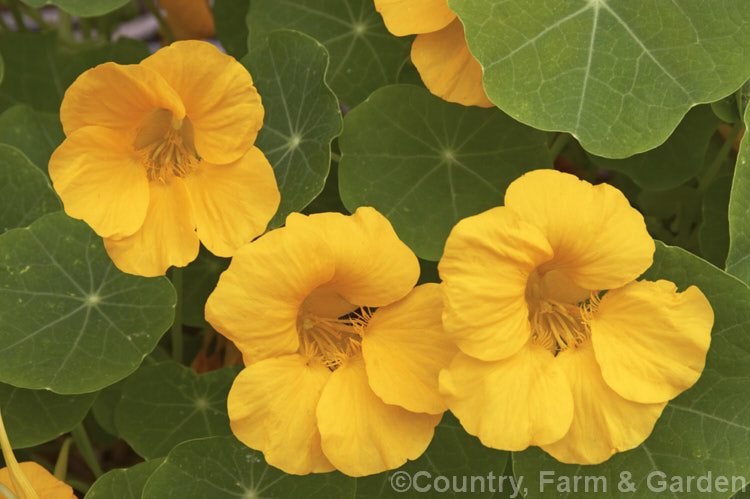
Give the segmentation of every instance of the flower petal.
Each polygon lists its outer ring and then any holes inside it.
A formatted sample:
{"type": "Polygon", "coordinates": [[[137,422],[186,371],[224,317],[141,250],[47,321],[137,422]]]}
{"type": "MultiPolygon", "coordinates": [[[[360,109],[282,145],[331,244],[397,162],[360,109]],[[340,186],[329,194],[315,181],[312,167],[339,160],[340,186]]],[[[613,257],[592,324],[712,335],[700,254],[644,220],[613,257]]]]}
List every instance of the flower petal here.
{"type": "Polygon", "coordinates": [[[323,450],[326,456],[337,469],[350,476],[364,476],[399,467],[409,459],[416,459],[425,451],[434,433],[434,428],[441,419],[441,415],[433,415],[410,412],[398,406],[385,404],[371,389],[368,382],[363,359],[359,356],[350,359],[333,373],[321,396],[317,409],[317,415],[323,450]]]}
{"type": "Polygon", "coordinates": [[[443,28],[457,17],[449,8],[446,0],[375,0],[375,8],[382,16],[387,29],[396,36],[403,36],[412,34],[432,32],[443,28]]]}
{"type": "Polygon", "coordinates": [[[442,301],[439,284],[429,283],[417,287],[402,300],[377,310],[369,322],[362,339],[362,350],[370,387],[387,404],[399,405],[410,411],[436,414],[444,412],[447,408],[438,391],[438,377],[440,369],[447,367],[458,350],[443,330],[441,321],[442,301]]]}
{"type": "MultiPolygon", "coordinates": [[[[29,461],[20,463],[20,467],[23,473],[27,477],[35,492],[43,499],[76,499],[73,489],[63,481],[59,480],[51,473],[43,467],[35,462],[29,461]]],[[[0,469],[0,483],[10,489],[10,491],[18,494],[13,485],[8,467],[0,469]]]]}
{"type": "Polygon", "coordinates": [[[267,462],[287,473],[301,474],[332,471],[333,467],[323,454],[316,416],[316,409],[323,389],[331,375],[331,371],[319,364],[307,365],[305,359],[298,355],[290,355],[263,360],[245,368],[236,378],[229,393],[227,405],[231,428],[237,438],[250,447],[262,451],[267,462]]]}
{"type": "Polygon", "coordinates": [[[81,74],[66,91],[60,108],[60,117],[66,136],[70,136],[75,130],[85,126],[100,126],[113,129],[126,136],[129,142],[133,141],[138,129],[147,113],[156,108],[162,108],[171,111],[176,119],[182,119],[185,114],[185,108],[180,97],[161,75],[149,68],[141,65],[120,65],[112,62],[99,65],[81,74]]]}
{"type": "Polygon", "coordinates": [[[175,42],[143,60],[140,64],[158,72],[181,97],[194,128],[195,145],[199,156],[213,164],[225,164],[238,160],[253,144],[263,121],[264,110],[250,75],[241,64],[208,42],[190,40],[175,42]]]}
{"type": "Polygon", "coordinates": [[[253,147],[237,161],[226,165],[214,165],[201,160],[197,169],[184,179],[195,211],[198,237],[211,252],[221,257],[229,257],[242,245],[249,242],[264,232],[268,223],[278,208],[280,197],[272,167],[259,149],[253,147]]]}
{"type": "Polygon", "coordinates": [[[134,234],[122,239],[104,238],[104,245],[110,257],[118,268],[124,272],[149,277],[163,275],[170,266],[185,266],[196,258],[199,250],[199,241],[195,231],[195,224],[189,198],[184,183],[180,178],[174,177],[168,183],[150,182],[150,200],[146,217],[142,227],[134,234]]]}
{"type": "Polygon", "coordinates": [[[56,191],[62,200],[67,214],[72,217],[85,220],[97,234],[103,237],[124,237],[133,234],[143,225],[149,202],[148,178],[145,167],[139,163],[137,154],[120,133],[101,127],[90,126],[78,129],[67,137],[51,156],[49,163],[49,173],[56,191]]]}
{"type": "Polygon", "coordinates": [[[501,207],[461,220],[452,230],[446,242],[444,253],[438,266],[443,285],[443,298],[444,302],[443,323],[446,331],[464,353],[483,360],[498,360],[512,356],[527,342],[531,334],[528,305],[525,297],[527,282],[534,268],[553,257],[552,251],[544,237],[536,227],[519,219],[506,209],[501,207]]]}
{"type": "Polygon", "coordinates": [[[481,65],[470,53],[464,37],[463,25],[459,19],[455,19],[447,27],[435,32],[418,35],[411,46],[411,58],[425,85],[433,94],[447,101],[461,104],[467,106],[494,107],[493,103],[488,99],[482,83],[483,71],[481,65]]]}
{"type": "Polygon", "coordinates": [[[507,359],[486,363],[459,352],[449,367],[440,373],[440,387],[450,411],[454,413],[468,433],[478,436],[484,445],[495,448],[519,452],[531,445],[541,445],[558,440],[567,432],[573,417],[573,399],[564,374],[559,368],[552,354],[542,347],[528,344],[515,355],[507,359]]]}
{"type": "Polygon", "coordinates": [[[216,288],[207,300],[205,314],[207,321],[222,334],[234,342],[243,355],[246,366],[261,359],[298,352],[299,344],[297,326],[298,313],[304,300],[314,289],[330,280],[335,270],[333,258],[326,242],[311,228],[304,226],[277,229],[266,234],[257,240],[240,248],[235,254],[229,267],[221,276],[216,288]]]}
{"type": "Polygon", "coordinates": [[[314,229],[328,244],[335,259],[336,273],[328,286],[334,289],[348,302],[362,306],[378,307],[389,304],[402,298],[408,294],[417,282],[420,272],[418,260],[414,254],[398,237],[387,219],[371,207],[360,207],[351,217],[338,213],[323,213],[307,216],[294,213],[287,218],[286,225],[292,228],[305,225],[314,229]]]}
{"type": "Polygon", "coordinates": [[[505,194],[505,206],[526,221],[535,225],[544,233],[555,253],[554,259],[540,269],[541,273],[551,270],[562,271],[580,287],[593,290],[611,289],[622,286],[635,279],[651,265],[655,248],[653,240],[647,231],[642,215],[631,206],[625,197],[618,189],[606,184],[592,185],[571,175],[553,170],[537,170],[528,173],[511,183],[505,194]]]}
{"type": "Polygon", "coordinates": [[[631,449],[637,446],[647,438],[667,403],[642,404],[623,399],[604,382],[590,342],[586,342],[581,347],[567,350],[559,354],[556,359],[568,379],[573,393],[574,407],[573,421],[567,434],[558,441],[541,447],[560,462],[582,464],[597,464],[606,460],[615,453],[631,449]]]}
{"type": "Polygon", "coordinates": [[[711,306],[699,289],[693,286],[678,294],[675,285],[668,281],[660,280],[655,282],[642,281],[633,283],[605,294],[591,321],[592,339],[595,355],[606,383],[622,397],[639,403],[652,403],[668,401],[694,384],[702,373],[711,339],[710,335],[714,317],[711,306]]]}

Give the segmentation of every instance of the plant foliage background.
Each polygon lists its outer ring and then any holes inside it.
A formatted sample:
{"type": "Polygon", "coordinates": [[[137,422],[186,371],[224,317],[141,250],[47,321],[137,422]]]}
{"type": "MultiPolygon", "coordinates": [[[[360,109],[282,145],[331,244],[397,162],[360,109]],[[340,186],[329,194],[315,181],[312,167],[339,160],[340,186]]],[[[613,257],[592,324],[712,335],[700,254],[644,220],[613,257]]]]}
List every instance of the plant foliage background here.
{"type": "MultiPolygon", "coordinates": [[[[529,497],[561,497],[553,488],[540,493],[539,471],[609,477],[610,488],[597,497],[621,497],[616,487],[622,470],[631,471],[638,486],[652,470],[680,476],[706,474],[750,477],[750,140],[743,132],[750,119],[750,3],[745,0],[503,0],[449,0],[465,27],[469,48],[485,68],[485,89],[498,108],[482,109],[445,102],[426,91],[408,57],[411,37],[397,38],[389,34],[370,0],[214,0],[213,11],[218,42],[251,71],[267,114],[257,143],[274,168],[283,200],[270,228],[279,227],[290,212],[353,211],[359,206],[374,206],[390,220],[401,239],[420,257],[423,281],[438,281],[436,265],[451,227],[461,219],[501,204],[507,184],[526,171],[550,167],[572,172],[592,182],[608,182],[620,188],[645,217],[651,235],[660,241],[648,278],[698,285],[713,305],[716,320],[706,368],[698,384],[670,403],[646,443],[594,467],[566,466],[535,449],[513,454],[486,449],[447,412],[426,454],[403,469],[447,476],[509,474],[526,477],[529,497]]],[[[20,458],[52,466],[70,432],[74,442],[67,481],[88,498],[156,498],[295,497],[394,497],[389,473],[357,479],[337,473],[292,477],[266,465],[262,456],[232,438],[226,414],[226,395],[238,368],[191,370],[194,358],[212,337],[202,313],[204,302],[228,262],[205,251],[185,269],[181,298],[167,278],[142,278],[121,273],[110,262],[99,239],[86,224],[66,217],[48,179],[47,160],[64,138],[57,114],[66,87],[84,70],[104,62],[136,63],[151,53],[143,41],[111,37],[116,28],[141,13],[136,3],[125,0],[7,0],[3,19],[24,19],[26,25],[0,23],[0,403],[11,441],[20,458]],[[183,356],[170,355],[170,326],[185,337],[183,356]],[[57,21],[38,17],[54,11],[57,21]]],[[[674,497],[729,497],[732,493],[692,491],[674,497]]],[[[476,497],[509,497],[504,492],[476,492],[476,497]]],[[[642,485],[631,497],[653,497],[642,485]]]]}

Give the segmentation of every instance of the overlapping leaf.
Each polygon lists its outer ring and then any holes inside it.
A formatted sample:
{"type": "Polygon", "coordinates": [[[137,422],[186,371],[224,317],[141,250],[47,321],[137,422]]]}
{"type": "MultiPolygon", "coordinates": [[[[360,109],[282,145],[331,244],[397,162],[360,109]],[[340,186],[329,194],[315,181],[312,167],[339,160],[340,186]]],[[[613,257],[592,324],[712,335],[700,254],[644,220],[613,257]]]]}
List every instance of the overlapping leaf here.
{"type": "MultiPolygon", "coordinates": [[[[735,278],[682,249],[658,244],[654,264],[645,275],[648,280],[666,279],[676,283],[681,290],[695,284],[705,294],[714,309],[715,318],[711,345],[703,374],[694,386],[669,403],[649,438],[636,449],[615,455],[603,464],[584,467],[560,463],[536,449],[513,455],[515,475],[525,476],[531,497],[579,497],[575,494],[561,494],[553,484],[541,492],[540,471],[551,471],[557,476],[605,476],[610,488],[594,497],[621,498],[622,494],[617,488],[622,472],[630,472],[637,491],[628,497],[653,498],[655,492],[648,487],[648,474],[663,473],[667,477],[699,476],[711,472],[714,477],[750,477],[750,400],[737,394],[750,393],[750,378],[747,371],[750,353],[750,288],[735,278]]],[[[730,494],[714,487],[709,491],[699,491],[694,487],[690,493],[686,490],[671,497],[727,498],[730,494]]]]}
{"type": "Polygon", "coordinates": [[[4,144],[0,144],[0,234],[13,228],[26,226],[44,214],[60,210],[62,207],[46,176],[40,169],[33,165],[25,155],[14,147],[4,144]]]}
{"type": "Polygon", "coordinates": [[[48,32],[43,34],[27,33],[7,34],[0,36],[0,52],[5,61],[6,75],[0,87],[0,110],[17,103],[25,103],[37,110],[57,113],[65,91],[70,84],[86,69],[108,61],[124,64],[137,63],[151,53],[143,42],[122,38],[114,42],[90,47],[73,52],[63,50],[58,44],[55,33],[48,32]]]}
{"type": "Polygon", "coordinates": [[[746,132],[741,142],[736,164],[733,180],[728,213],[730,236],[729,252],[726,266],[727,272],[737,276],[746,283],[750,284],[750,133],[747,133],[747,126],[750,122],[750,105],[744,112],[744,121],[746,125],[746,132]]]}
{"type": "Polygon", "coordinates": [[[642,188],[650,190],[664,190],[678,186],[695,176],[703,165],[710,140],[720,122],[708,106],[699,106],[690,111],[666,141],[655,149],[623,159],[611,159],[590,155],[591,159],[597,166],[623,172],[642,188]]]}
{"type": "Polygon", "coordinates": [[[527,171],[552,166],[546,143],[546,135],[516,122],[497,109],[484,109],[445,102],[419,87],[407,85],[396,85],[381,88],[346,116],[344,130],[339,140],[342,154],[339,170],[340,194],[345,206],[352,212],[359,206],[374,206],[390,220],[399,236],[420,258],[437,261],[442,254],[444,243],[451,229],[460,219],[502,204],[506,187],[516,178],[527,171]]]}
{"type": "Polygon", "coordinates": [[[34,446],[51,440],[71,430],[83,420],[97,395],[93,393],[78,395],[60,395],[44,390],[29,390],[0,383],[0,406],[2,410],[2,417],[13,449],[34,446]]]}
{"type": "Polygon", "coordinates": [[[175,290],[165,278],[151,279],[125,274],[116,269],[103,248],[103,243],[84,222],[73,220],[59,212],[44,216],[25,229],[13,229],[0,236],[0,357],[0,381],[16,386],[34,389],[48,388],[58,393],[86,393],[106,387],[133,372],[171,324],[174,316],[175,290]]]}
{"type": "Polygon", "coordinates": [[[143,489],[148,479],[163,461],[161,458],[151,460],[137,464],[127,469],[118,469],[112,470],[99,477],[85,495],[85,499],[141,499],[143,489]]]}
{"type": "Polygon", "coordinates": [[[544,130],[563,130],[574,134],[588,152],[607,157],[624,157],[651,149],[664,141],[694,104],[715,101],[735,91],[750,75],[750,3],[740,0],[719,0],[708,2],[689,0],[575,0],[551,3],[545,0],[450,0],[449,5],[463,21],[470,50],[485,68],[484,83],[487,94],[501,109],[522,122],[544,130]]]}
{"type": "Polygon", "coordinates": [[[99,16],[115,10],[128,3],[129,0],[21,0],[27,5],[38,8],[47,5],[55,5],[59,7],[63,10],[73,15],[86,17],[99,16]]]}
{"type": "Polygon", "coordinates": [[[164,456],[176,445],[190,439],[231,434],[226,404],[227,395],[238,370],[234,368],[227,368],[199,375],[191,369],[173,362],[167,362],[141,368],[125,382],[120,399],[115,410],[115,425],[121,437],[128,442],[137,453],[148,459],[164,456]]]}
{"type": "Polygon", "coordinates": [[[253,75],[255,83],[262,97],[266,113],[263,127],[259,134],[256,144],[266,155],[273,167],[281,194],[279,209],[270,224],[272,228],[282,225],[287,215],[294,211],[299,211],[306,206],[322,191],[329,170],[331,140],[340,133],[341,117],[337,100],[325,82],[325,77],[328,66],[328,56],[323,46],[308,36],[294,31],[280,30],[269,34],[263,45],[254,48],[243,62],[253,75]]]}
{"type": "Polygon", "coordinates": [[[26,155],[32,163],[46,174],[49,159],[53,151],[65,138],[58,114],[38,112],[24,104],[18,104],[9,108],[0,115],[0,142],[16,147],[26,155]]]}
{"type": "Polygon", "coordinates": [[[409,53],[410,39],[393,37],[386,29],[381,17],[375,10],[372,0],[253,0],[247,18],[250,34],[248,41],[250,50],[263,43],[265,36],[272,30],[286,28],[303,32],[317,39],[328,49],[331,57],[331,67],[328,77],[328,82],[344,105],[351,107],[365,99],[372,91],[385,84],[395,83],[398,72],[409,53]]]}

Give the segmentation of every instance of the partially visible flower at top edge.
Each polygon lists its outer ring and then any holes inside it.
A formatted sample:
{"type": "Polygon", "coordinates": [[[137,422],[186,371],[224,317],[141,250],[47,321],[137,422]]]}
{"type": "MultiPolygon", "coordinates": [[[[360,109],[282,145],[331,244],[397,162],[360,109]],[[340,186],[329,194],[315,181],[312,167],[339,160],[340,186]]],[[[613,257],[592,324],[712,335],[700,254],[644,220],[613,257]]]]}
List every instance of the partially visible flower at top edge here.
{"type": "Polygon", "coordinates": [[[234,342],[243,355],[246,367],[235,380],[228,397],[228,411],[233,434],[248,446],[262,451],[268,463],[288,473],[301,474],[339,470],[350,476],[369,475],[397,467],[423,454],[446,407],[438,394],[438,373],[458,351],[442,330],[440,286],[433,283],[414,287],[420,273],[417,258],[397,237],[389,222],[373,208],[359,208],[353,216],[331,213],[309,215],[290,214],[284,226],[239,249],[206,303],[206,318],[216,329],[234,342]]]}
{"type": "Polygon", "coordinates": [[[165,20],[174,34],[176,40],[201,39],[210,38],[215,35],[215,29],[214,20],[208,0],[159,0],[159,6],[166,12],[165,20]]]}
{"type": "Polygon", "coordinates": [[[485,93],[482,82],[482,68],[478,61],[472,56],[465,41],[463,24],[449,8],[446,0],[374,0],[376,9],[382,16],[388,30],[396,36],[417,35],[412,45],[411,58],[425,85],[431,92],[447,101],[469,106],[495,107],[485,93]]]}
{"type": "Polygon", "coordinates": [[[617,188],[604,184],[594,186],[571,175],[551,170],[536,170],[514,181],[506,191],[505,205],[460,221],[450,234],[439,266],[444,300],[443,326],[461,350],[448,368],[440,373],[440,387],[448,406],[469,433],[478,436],[486,446],[514,451],[536,444],[561,462],[584,464],[602,463],[615,453],[634,448],[648,437],[667,402],[697,382],[704,367],[714,318],[712,308],[702,292],[693,285],[679,293],[671,281],[635,281],[652,263],[655,246],[642,218],[617,188]]]}
{"type": "Polygon", "coordinates": [[[181,41],[164,48],[135,65],[102,64],[81,74],[65,93],[60,115],[66,138],[49,160],[49,175],[68,215],[86,221],[104,240],[105,248],[117,267],[126,272],[146,276],[163,275],[169,266],[185,266],[197,256],[200,241],[214,254],[228,258],[240,246],[263,233],[279,204],[280,196],[272,168],[261,151],[253,145],[263,120],[264,110],[249,73],[239,62],[205,41],[181,41]]]}
{"type": "Polygon", "coordinates": [[[0,413],[0,446],[6,466],[0,470],[0,497],[4,498],[29,499],[77,499],[71,486],[58,479],[43,467],[33,461],[18,463],[14,455],[0,413]]]}

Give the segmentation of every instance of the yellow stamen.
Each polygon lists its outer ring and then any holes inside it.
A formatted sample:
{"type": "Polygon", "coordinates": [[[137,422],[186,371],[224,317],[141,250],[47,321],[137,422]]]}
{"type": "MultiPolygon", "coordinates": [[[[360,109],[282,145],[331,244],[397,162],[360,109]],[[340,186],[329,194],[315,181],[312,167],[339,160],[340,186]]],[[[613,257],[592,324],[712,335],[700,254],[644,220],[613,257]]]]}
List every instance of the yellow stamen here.
{"type": "Polygon", "coordinates": [[[591,337],[590,322],[600,300],[597,292],[592,292],[589,299],[576,305],[563,303],[553,300],[541,298],[529,302],[529,318],[532,331],[532,341],[556,354],[565,350],[579,346],[591,337]]]}
{"type": "Polygon", "coordinates": [[[310,312],[301,312],[298,322],[298,331],[300,343],[299,352],[307,358],[321,363],[333,371],[349,358],[361,353],[361,341],[368,322],[372,316],[371,310],[364,308],[344,318],[333,319],[320,317],[310,312]]]}
{"type": "Polygon", "coordinates": [[[138,131],[133,145],[135,149],[142,152],[142,161],[146,169],[150,181],[166,182],[173,176],[184,177],[193,171],[200,160],[197,156],[194,141],[194,134],[192,124],[187,116],[181,120],[176,120],[170,111],[163,109],[156,109],[147,115],[138,131]]]}
{"type": "Polygon", "coordinates": [[[0,412],[0,447],[2,450],[3,457],[8,468],[12,485],[18,495],[17,499],[39,499],[39,497],[21,468],[13,453],[4,425],[2,418],[2,414],[0,412]]]}

